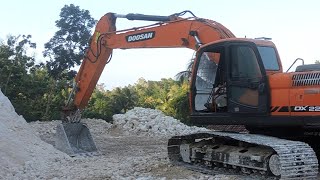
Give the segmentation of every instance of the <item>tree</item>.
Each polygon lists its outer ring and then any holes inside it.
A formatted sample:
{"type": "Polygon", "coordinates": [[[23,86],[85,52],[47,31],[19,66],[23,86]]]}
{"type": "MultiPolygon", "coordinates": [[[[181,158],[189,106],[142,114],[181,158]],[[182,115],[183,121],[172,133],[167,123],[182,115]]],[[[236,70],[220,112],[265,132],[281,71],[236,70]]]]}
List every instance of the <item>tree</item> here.
{"type": "Polygon", "coordinates": [[[36,48],[36,44],[31,41],[31,35],[22,35],[17,36],[9,36],[6,42],[0,45],[0,87],[5,95],[10,99],[12,103],[15,108],[17,113],[22,115],[28,120],[34,120],[40,118],[43,107],[42,95],[46,90],[47,84],[47,80],[44,78],[46,74],[39,74],[39,69],[42,65],[35,65],[34,61],[35,61],[34,57],[28,55],[27,50],[36,48]]]}
{"type": "Polygon", "coordinates": [[[110,121],[112,120],[113,111],[112,104],[111,96],[109,91],[104,90],[103,85],[97,85],[97,86],[92,95],[90,99],[87,107],[84,111],[83,116],[89,118],[97,118],[104,119],[110,121]]]}
{"type": "Polygon", "coordinates": [[[74,66],[79,65],[83,56],[90,37],[91,37],[91,30],[95,24],[96,21],[91,17],[89,11],[81,9],[77,6],[71,4],[69,5],[65,5],[61,10],[60,15],[60,19],[55,22],[58,30],[52,38],[45,45],[45,50],[43,53],[44,56],[49,58],[45,66],[50,76],[48,87],[48,89],[43,98],[46,99],[45,112],[42,118],[45,119],[49,119],[56,117],[62,105],[63,100],[67,95],[65,88],[67,81],[73,79],[76,73],[74,70],[71,70],[74,66]]]}
{"type": "Polygon", "coordinates": [[[106,119],[104,120],[111,121],[112,119],[112,115],[115,114],[124,113],[136,106],[148,108],[158,109],[162,111],[167,115],[169,115],[181,120],[183,122],[188,123],[189,107],[188,94],[189,86],[187,80],[181,83],[172,79],[161,79],[161,81],[147,81],[141,77],[134,86],[130,85],[126,87],[118,87],[110,91],[105,91],[103,85],[98,85],[94,91],[91,97],[87,107],[84,111],[84,117],[106,119]]]}
{"type": "Polygon", "coordinates": [[[6,43],[1,43],[0,46],[0,87],[5,95],[12,97],[16,97],[20,92],[24,91],[23,83],[25,82],[28,71],[34,64],[34,57],[28,56],[25,51],[29,48],[36,48],[36,44],[30,41],[32,35],[20,35],[18,36],[9,36],[6,43]]]}
{"type": "Polygon", "coordinates": [[[69,70],[76,65],[79,65],[82,59],[87,45],[91,36],[91,30],[95,25],[96,21],[91,17],[89,11],[81,9],[77,6],[71,4],[69,5],[65,5],[61,10],[60,15],[60,19],[55,22],[59,30],[55,34],[45,45],[45,50],[43,53],[44,57],[49,57],[49,60],[46,65],[51,76],[52,76],[56,79],[66,78],[71,79],[75,76],[75,71],[69,70]]]}
{"type": "Polygon", "coordinates": [[[182,71],[176,74],[175,76],[176,80],[180,81],[182,83],[185,81],[189,81],[189,80],[191,76],[193,66],[194,62],[195,59],[193,57],[187,65],[187,69],[184,71],[182,71]]]}
{"type": "Polygon", "coordinates": [[[189,89],[189,83],[186,81],[185,81],[181,84],[180,82],[179,85],[175,85],[171,87],[169,94],[171,96],[170,100],[169,105],[174,111],[172,115],[176,118],[181,120],[181,121],[185,123],[189,123],[189,112],[190,114],[189,107],[189,99],[188,95],[189,89]]]}
{"type": "Polygon", "coordinates": [[[154,96],[154,86],[155,82],[153,81],[147,81],[143,78],[140,78],[134,86],[138,98],[137,102],[137,106],[148,108],[152,108],[155,109],[158,103],[156,98],[154,96]]]}
{"type": "Polygon", "coordinates": [[[36,48],[36,44],[30,41],[31,35],[22,35],[17,36],[9,36],[6,43],[2,43],[0,46],[0,87],[4,92],[7,96],[9,92],[14,94],[15,92],[19,90],[21,86],[19,86],[23,81],[28,70],[30,68],[34,65],[34,57],[28,56],[25,51],[29,48],[36,48]]]}
{"type": "Polygon", "coordinates": [[[112,107],[115,114],[120,113],[124,113],[133,108],[136,104],[138,98],[134,89],[132,86],[128,86],[123,88],[118,87],[111,91],[111,95],[112,107]]]}

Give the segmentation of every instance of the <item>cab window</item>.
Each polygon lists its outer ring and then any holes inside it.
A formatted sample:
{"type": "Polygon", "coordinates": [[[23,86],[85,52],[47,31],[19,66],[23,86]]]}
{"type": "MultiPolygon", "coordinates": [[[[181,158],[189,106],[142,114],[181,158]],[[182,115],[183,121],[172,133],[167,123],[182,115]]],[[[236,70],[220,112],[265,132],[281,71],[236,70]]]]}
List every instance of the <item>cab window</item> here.
{"type": "Polygon", "coordinates": [[[232,46],[231,49],[231,80],[237,80],[241,81],[242,80],[255,79],[261,77],[262,77],[261,71],[258,62],[258,60],[252,48],[248,46],[232,46]]]}
{"type": "Polygon", "coordinates": [[[262,46],[258,46],[258,50],[259,52],[264,65],[265,70],[279,70],[279,65],[277,59],[276,53],[274,48],[272,47],[262,46]]]}

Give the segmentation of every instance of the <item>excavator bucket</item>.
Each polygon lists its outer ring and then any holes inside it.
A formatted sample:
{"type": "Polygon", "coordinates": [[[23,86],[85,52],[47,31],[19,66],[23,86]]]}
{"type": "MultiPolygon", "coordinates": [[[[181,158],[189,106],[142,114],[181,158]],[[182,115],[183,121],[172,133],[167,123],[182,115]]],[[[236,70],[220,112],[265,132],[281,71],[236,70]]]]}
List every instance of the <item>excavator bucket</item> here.
{"type": "Polygon", "coordinates": [[[66,153],[71,156],[84,155],[95,155],[99,152],[98,151],[90,132],[89,129],[86,124],[82,123],[64,123],[57,125],[56,133],[55,146],[55,147],[61,151],[66,153]]]}

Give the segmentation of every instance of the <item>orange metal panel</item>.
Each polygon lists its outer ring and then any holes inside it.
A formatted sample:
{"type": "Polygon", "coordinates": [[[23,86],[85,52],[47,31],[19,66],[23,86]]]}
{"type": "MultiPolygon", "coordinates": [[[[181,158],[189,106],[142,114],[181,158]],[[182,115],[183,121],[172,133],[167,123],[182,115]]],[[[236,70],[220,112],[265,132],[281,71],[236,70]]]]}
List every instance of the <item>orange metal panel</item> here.
{"type": "Polygon", "coordinates": [[[191,30],[196,32],[202,44],[205,44],[219,39],[235,37],[229,30],[217,22],[209,20],[196,18],[175,18],[168,22],[157,23],[152,25],[118,31],[117,32],[115,26],[116,18],[113,13],[106,13],[98,22],[94,33],[91,39],[90,46],[82,63],[79,71],[75,79],[78,86],[78,90],[75,95],[74,104],[78,109],[83,109],[87,104],[99,78],[108,60],[112,53],[112,50],[118,48],[122,49],[137,48],[166,48],[183,47],[196,50],[198,47],[194,38],[190,34],[191,30]],[[133,38],[133,36],[144,36],[148,36],[148,40],[136,41],[128,41],[129,36],[133,38]],[[148,32],[153,32],[150,38],[148,32]]]}

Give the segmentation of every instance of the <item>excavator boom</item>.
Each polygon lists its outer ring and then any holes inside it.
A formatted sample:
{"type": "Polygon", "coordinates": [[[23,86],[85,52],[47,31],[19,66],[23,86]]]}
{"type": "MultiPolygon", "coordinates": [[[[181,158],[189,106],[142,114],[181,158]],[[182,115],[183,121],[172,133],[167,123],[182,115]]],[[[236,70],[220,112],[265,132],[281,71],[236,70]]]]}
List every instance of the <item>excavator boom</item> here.
{"type": "Polygon", "coordinates": [[[74,105],[79,109],[85,108],[100,76],[105,66],[111,57],[113,49],[151,48],[168,48],[183,47],[196,50],[200,45],[222,39],[235,37],[229,30],[219,23],[210,20],[197,18],[195,17],[185,19],[173,16],[163,17],[165,16],[151,16],[141,15],[137,16],[129,15],[125,16],[112,13],[108,13],[99,20],[91,40],[89,49],[87,51],[79,71],[75,79],[77,84],[78,90],[75,96],[74,105]],[[167,21],[145,26],[116,31],[116,27],[115,25],[117,17],[125,17],[129,19],[157,20],[159,19],[167,21]]]}
{"type": "MultiPolygon", "coordinates": [[[[290,130],[288,125],[284,125],[288,130],[273,131],[276,123],[290,122],[283,120],[283,114],[289,116],[292,125],[302,117],[294,116],[307,112],[309,117],[319,117],[318,113],[309,110],[315,110],[318,104],[307,104],[307,101],[312,102],[319,96],[318,86],[319,73],[309,73],[304,72],[289,74],[283,73],[280,59],[275,46],[272,41],[242,38],[235,38],[232,32],[219,23],[214,21],[195,17],[191,12],[186,11],[168,16],[159,16],[136,14],[130,14],[124,15],[112,13],[107,13],[99,20],[74,83],[74,87],[64,110],[65,118],[63,124],[58,125],[56,147],[70,155],[98,152],[87,125],[80,123],[81,112],[86,106],[106,64],[111,60],[113,49],[152,48],[189,48],[197,51],[192,71],[190,101],[191,119],[200,122],[206,120],[213,125],[222,124],[244,124],[250,133],[259,132],[255,134],[245,134],[210,131],[199,133],[172,137],[168,142],[168,157],[175,164],[182,165],[191,169],[210,173],[214,169],[222,167],[246,174],[258,174],[257,178],[310,179],[316,179],[318,172],[318,161],[313,149],[300,133],[292,130],[298,127],[293,126],[290,130]],[[131,20],[157,21],[154,24],[121,30],[116,30],[116,21],[119,17],[131,20]],[[180,16],[190,12],[193,17],[185,18],[180,16]],[[287,105],[294,103],[292,108],[287,105]],[[266,129],[270,127],[270,134],[266,129]],[[271,112],[278,109],[280,112],[271,112]],[[257,124],[262,125],[260,130],[257,124]],[[311,88],[301,86],[313,86],[311,88]],[[308,97],[303,100],[304,96],[308,97]]],[[[315,123],[313,127],[318,130],[318,118],[315,123]]],[[[310,143],[316,150],[319,145],[310,143]]],[[[299,121],[307,124],[306,118],[299,121]]]]}
{"type": "MultiPolygon", "coordinates": [[[[81,115],[81,111],[86,107],[96,85],[106,64],[110,62],[113,49],[151,48],[175,48],[179,47],[197,50],[201,45],[222,39],[235,37],[231,31],[219,23],[214,21],[195,17],[190,11],[186,11],[168,16],[160,16],[136,14],[131,14],[123,15],[112,13],[107,13],[98,21],[94,33],[89,42],[89,47],[86,51],[83,61],[75,79],[74,86],[67,103],[63,109],[64,121],[63,125],[59,125],[57,134],[56,145],[57,148],[69,154],[73,155],[79,152],[91,152],[97,150],[94,143],[91,135],[86,125],[80,123],[81,115]],[[124,18],[131,20],[158,21],[154,24],[122,30],[116,30],[116,22],[117,18],[124,18]],[[179,16],[189,12],[194,16],[187,18],[183,18],[179,16]]],[[[215,57],[208,57],[213,61],[215,61],[215,57]]]]}

